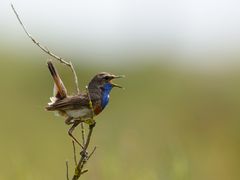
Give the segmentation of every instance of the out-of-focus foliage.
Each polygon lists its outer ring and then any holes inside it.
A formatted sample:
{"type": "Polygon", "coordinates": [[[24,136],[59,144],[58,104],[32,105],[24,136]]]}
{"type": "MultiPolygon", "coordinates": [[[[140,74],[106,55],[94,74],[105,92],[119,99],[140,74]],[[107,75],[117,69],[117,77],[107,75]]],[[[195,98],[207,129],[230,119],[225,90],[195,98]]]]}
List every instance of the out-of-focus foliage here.
{"type": "MultiPolygon", "coordinates": [[[[128,77],[117,82],[126,88],[126,90],[114,89],[111,95],[110,104],[97,119],[97,123],[91,144],[99,146],[96,153],[88,164],[89,171],[82,179],[115,180],[129,179],[144,180],[213,180],[239,179],[240,158],[239,154],[240,150],[240,73],[231,72],[214,74],[189,71],[158,65],[138,65],[126,68],[123,66],[119,68],[99,66],[84,66],[80,63],[75,63],[76,68],[82,89],[94,74],[100,71],[109,71],[118,74],[124,74],[128,77]]],[[[70,174],[73,174],[73,158],[71,141],[67,133],[68,126],[64,125],[64,120],[50,112],[46,112],[44,108],[52,93],[52,80],[46,67],[44,57],[31,56],[25,57],[17,57],[13,55],[2,55],[0,62],[1,101],[0,140],[1,144],[0,153],[1,158],[0,169],[0,180],[42,180],[65,179],[65,160],[70,159],[70,174]]],[[[70,92],[74,92],[71,70],[63,66],[57,65],[65,83],[70,92]]],[[[80,135],[80,129],[75,132],[80,135]]]]}

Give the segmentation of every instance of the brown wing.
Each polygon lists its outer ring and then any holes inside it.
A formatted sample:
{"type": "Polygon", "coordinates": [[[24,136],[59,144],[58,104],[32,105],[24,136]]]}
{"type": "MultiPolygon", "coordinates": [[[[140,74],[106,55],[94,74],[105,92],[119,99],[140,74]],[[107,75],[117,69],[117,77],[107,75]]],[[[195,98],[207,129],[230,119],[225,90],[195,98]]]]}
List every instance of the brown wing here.
{"type": "MultiPolygon", "coordinates": [[[[89,100],[87,94],[83,94],[79,95],[70,97],[63,98],[65,99],[58,100],[54,103],[46,107],[46,109],[50,111],[59,110],[71,110],[78,109],[86,107],[89,107],[89,100]]],[[[98,96],[91,96],[91,100],[93,104],[93,105],[97,103],[101,100],[100,99],[98,96]]]]}

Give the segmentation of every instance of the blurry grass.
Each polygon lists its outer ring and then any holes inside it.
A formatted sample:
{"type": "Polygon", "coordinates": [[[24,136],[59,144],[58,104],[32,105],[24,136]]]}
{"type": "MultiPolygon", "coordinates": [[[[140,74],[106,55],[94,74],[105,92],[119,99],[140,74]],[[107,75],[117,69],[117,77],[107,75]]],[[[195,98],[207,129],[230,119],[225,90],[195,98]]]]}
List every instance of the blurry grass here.
{"type": "MultiPolygon", "coordinates": [[[[97,127],[94,133],[92,144],[99,147],[95,155],[88,164],[89,170],[84,179],[112,180],[125,179],[148,180],[203,180],[223,180],[227,179],[236,180],[240,178],[239,168],[240,112],[240,73],[230,72],[216,75],[193,72],[165,66],[153,65],[140,65],[134,68],[92,67],[77,64],[76,67],[82,89],[96,72],[103,71],[109,71],[118,74],[124,74],[128,77],[117,82],[126,88],[125,92],[115,88],[111,94],[111,100],[109,106],[97,119],[97,127]]],[[[65,160],[70,159],[70,174],[73,173],[73,162],[71,141],[67,134],[67,128],[62,118],[56,117],[51,113],[44,111],[44,107],[52,93],[52,81],[42,57],[14,57],[14,55],[6,55],[1,57],[1,69],[0,73],[1,87],[1,118],[0,135],[1,149],[0,179],[35,180],[65,179],[65,160]]],[[[70,70],[58,64],[59,71],[70,92],[74,91],[70,70]]]]}

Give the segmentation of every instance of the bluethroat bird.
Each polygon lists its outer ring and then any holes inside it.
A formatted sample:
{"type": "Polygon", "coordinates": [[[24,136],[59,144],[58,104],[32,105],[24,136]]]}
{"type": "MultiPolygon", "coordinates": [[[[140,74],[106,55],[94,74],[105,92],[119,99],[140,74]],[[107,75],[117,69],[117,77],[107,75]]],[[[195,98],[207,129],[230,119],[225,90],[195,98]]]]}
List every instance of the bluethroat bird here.
{"type": "Polygon", "coordinates": [[[66,117],[65,123],[68,125],[72,125],[68,132],[72,139],[78,143],[81,146],[77,139],[73,136],[72,132],[74,131],[75,127],[79,125],[79,123],[84,122],[89,122],[95,125],[95,121],[92,121],[94,116],[95,116],[102,112],[107,105],[109,101],[109,94],[113,87],[123,88],[122,87],[112,82],[113,79],[124,77],[125,76],[117,76],[106,72],[102,72],[95,75],[89,83],[87,87],[88,91],[87,92],[83,92],[73,96],[68,96],[67,91],[57,71],[50,60],[47,64],[54,81],[53,97],[50,97],[51,102],[49,102],[46,108],[47,111],[56,111],[60,115],[66,117]]]}

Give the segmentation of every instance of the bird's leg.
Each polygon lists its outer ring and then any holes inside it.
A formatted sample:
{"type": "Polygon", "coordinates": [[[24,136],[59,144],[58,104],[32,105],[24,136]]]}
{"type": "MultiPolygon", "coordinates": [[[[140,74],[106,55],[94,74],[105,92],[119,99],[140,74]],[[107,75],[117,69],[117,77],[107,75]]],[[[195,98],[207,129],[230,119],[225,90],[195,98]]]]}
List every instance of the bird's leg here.
{"type": "Polygon", "coordinates": [[[72,127],[70,128],[68,132],[69,136],[71,136],[72,139],[83,148],[83,147],[79,141],[72,135],[73,130],[74,132],[75,126],[76,128],[79,124],[80,123],[83,121],[79,120],[75,120],[73,123],[72,127]]]}
{"type": "Polygon", "coordinates": [[[73,117],[69,117],[65,120],[65,124],[69,125],[74,123],[75,122],[71,120],[73,120],[73,117]]]}

